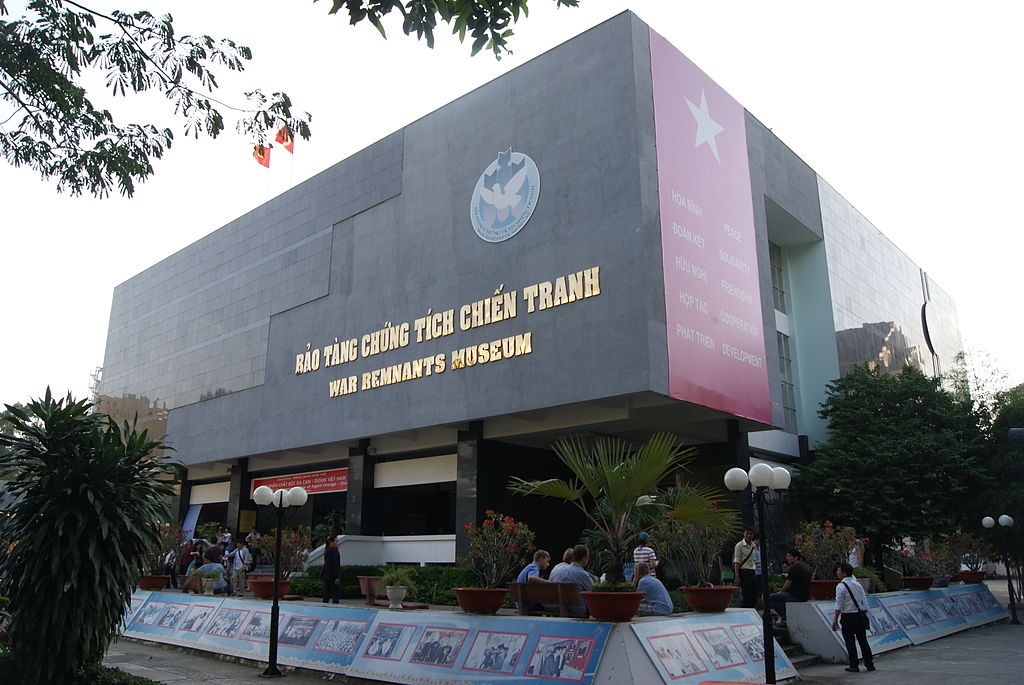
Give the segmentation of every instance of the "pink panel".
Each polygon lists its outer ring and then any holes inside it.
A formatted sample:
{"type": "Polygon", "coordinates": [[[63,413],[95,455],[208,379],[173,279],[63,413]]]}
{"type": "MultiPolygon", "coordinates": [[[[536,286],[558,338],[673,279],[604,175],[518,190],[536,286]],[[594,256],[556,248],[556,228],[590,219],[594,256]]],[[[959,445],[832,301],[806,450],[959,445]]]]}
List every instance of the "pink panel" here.
{"type": "Polygon", "coordinates": [[[743,108],[664,38],[650,31],[669,356],[669,393],[672,397],[771,424],[771,411],[762,321],[752,203],[743,108]]]}

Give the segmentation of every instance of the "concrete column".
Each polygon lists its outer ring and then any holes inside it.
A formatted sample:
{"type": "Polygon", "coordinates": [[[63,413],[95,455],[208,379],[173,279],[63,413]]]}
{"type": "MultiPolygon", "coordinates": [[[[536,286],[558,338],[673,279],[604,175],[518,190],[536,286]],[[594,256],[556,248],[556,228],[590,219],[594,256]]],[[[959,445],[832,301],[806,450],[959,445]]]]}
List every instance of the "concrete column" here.
{"type": "Polygon", "coordinates": [[[252,479],[248,469],[248,458],[239,458],[235,464],[230,467],[230,491],[225,525],[229,527],[236,536],[239,532],[239,514],[242,509],[255,509],[255,505],[250,500],[252,479]]]}
{"type": "Polygon", "coordinates": [[[179,493],[170,500],[169,509],[173,521],[179,523],[183,522],[188,512],[190,500],[191,484],[187,479],[188,473],[187,467],[181,466],[177,468],[177,477],[180,482],[179,487],[179,493]]]}
{"type": "Polygon", "coordinates": [[[457,470],[455,516],[456,546],[456,558],[466,558],[469,550],[469,542],[464,525],[474,521],[479,522],[482,514],[479,503],[478,490],[478,464],[482,439],[482,421],[473,421],[468,431],[458,431],[457,456],[457,470]]]}
{"type": "Polygon", "coordinates": [[[349,449],[349,458],[348,489],[346,499],[346,533],[358,535],[371,535],[380,534],[379,522],[373,514],[374,496],[374,472],[376,461],[375,455],[370,454],[370,440],[360,440],[359,447],[349,449]]]}

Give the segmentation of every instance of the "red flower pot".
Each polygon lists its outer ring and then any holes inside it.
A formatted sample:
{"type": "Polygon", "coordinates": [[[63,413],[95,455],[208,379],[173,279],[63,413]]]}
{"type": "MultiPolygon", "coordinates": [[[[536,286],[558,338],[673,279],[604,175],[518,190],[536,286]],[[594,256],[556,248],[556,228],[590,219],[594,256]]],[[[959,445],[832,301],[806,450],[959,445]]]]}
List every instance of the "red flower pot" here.
{"type": "MultiPolygon", "coordinates": [[[[256,598],[265,599],[272,599],[274,592],[274,582],[272,577],[268,579],[264,579],[249,577],[248,582],[250,588],[256,598]]],[[[278,596],[282,597],[287,593],[291,583],[291,579],[281,580],[278,584],[278,596]]]]}
{"type": "Polygon", "coordinates": [[[690,587],[685,586],[680,588],[688,604],[693,611],[703,613],[719,613],[725,611],[732,601],[736,590],[736,586],[690,587]]]}
{"type": "Polygon", "coordinates": [[[958,574],[961,581],[966,584],[979,584],[983,582],[986,573],[982,571],[976,571],[964,570],[958,574]]]}
{"type": "Polygon", "coordinates": [[[835,593],[839,580],[811,580],[810,597],[813,600],[824,600],[835,599],[835,593]]]}
{"type": "Polygon", "coordinates": [[[167,585],[170,579],[170,575],[158,575],[144,574],[140,576],[138,583],[138,588],[141,590],[147,590],[151,591],[164,589],[167,585]]]}
{"type": "Polygon", "coordinates": [[[494,614],[503,604],[507,588],[452,588],[456,595],[458,604],[466,613],[483,614],[494,614]]]}
{"type": "Polygon", "coordinates": [[[904,589],[911,590],[928,590],[932,585],[934,580],[933,576],[905,576],[901,578],[904,589]]]}
{"type": "Polygon", "coordinates": [[[579,593],[583,598],[589,612],[597,621],[612,622],[629,622],[637,612],[642,599],[646,594],[642,592],[604,592],[582,591],[579,593]]]}

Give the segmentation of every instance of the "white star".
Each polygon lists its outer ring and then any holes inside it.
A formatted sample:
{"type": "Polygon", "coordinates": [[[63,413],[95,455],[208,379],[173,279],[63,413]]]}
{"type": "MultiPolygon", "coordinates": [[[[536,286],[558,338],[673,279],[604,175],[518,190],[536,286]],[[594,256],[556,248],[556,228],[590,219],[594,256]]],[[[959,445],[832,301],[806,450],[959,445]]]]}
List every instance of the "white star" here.
{"type": "Polygon", "coordinates": [[[715,137],[725,129],[712,119],[708,110],[705,94],[702,88],[700,107],[684,98],[697,124],[697,128],[694,146],[695,149],[705,142],[709,146],[719,164],[721,163],[715,137]]]}

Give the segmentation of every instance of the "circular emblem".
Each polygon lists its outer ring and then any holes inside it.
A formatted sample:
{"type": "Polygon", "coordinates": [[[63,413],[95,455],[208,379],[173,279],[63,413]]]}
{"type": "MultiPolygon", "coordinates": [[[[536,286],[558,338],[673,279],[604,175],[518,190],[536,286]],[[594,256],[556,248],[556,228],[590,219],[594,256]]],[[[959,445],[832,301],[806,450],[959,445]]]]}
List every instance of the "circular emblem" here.
{"type": "Polygon", "coordinates": [[[481,239],[490,242],[500,242],[515,236],[529,220],[536,206],[540,192],[541,180],[537,166],[529,156],[509,149],[499,155],[485,170],[476,183],[470,202],[470,217],[474,230],[481,239]]]}

